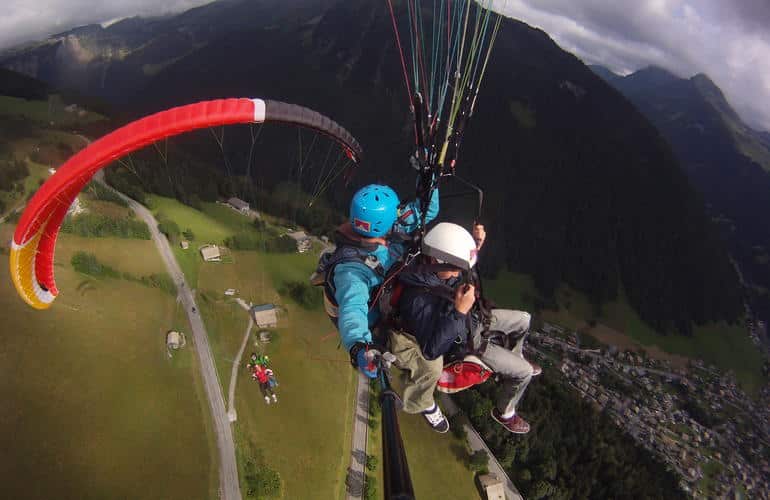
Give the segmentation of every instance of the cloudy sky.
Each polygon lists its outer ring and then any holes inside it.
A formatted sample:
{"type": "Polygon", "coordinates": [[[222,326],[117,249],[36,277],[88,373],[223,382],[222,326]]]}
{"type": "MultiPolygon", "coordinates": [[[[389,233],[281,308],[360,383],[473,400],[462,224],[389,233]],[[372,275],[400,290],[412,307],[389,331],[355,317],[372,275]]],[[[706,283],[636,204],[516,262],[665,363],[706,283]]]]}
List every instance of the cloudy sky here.
{"type": "MultiPolygon", "coordinates": [[[[627,73],[651,64],[659,65],[685,78],[704,71],[721,87],[736,110],[752,125],[770,130],[770,0],[494,0],[497,6],[512,16],[545,30],[562,46],[588,63],[602,64],[618,72],[627,73]]],[[[183,10],[212,0],[4,0],[0,19],[0,48],[35,39],[82,24],[107,21],[125,16],[158,14],[183,10]]]]}
{"type": "Polygon", "coordinates": [[[0,15],[0,49],[26,41],[44,38],[48,35],[67,30],[73,27],[86,24],[106,22],[118,18],[140,15],[147,16],[183,11],[196,6],[208,3],[214,0],[2,0],[2,11],[0,15]]]}
{"type": "Polygon", "coordinates": [[[511,16],[543,29],[563,48],[573,53],[589,64],[602,64],[617,72],[624,74],[652,64],[663,67],[682,77],[689,77],[699,72],[706,73],[722,89],[733,106],[750,125],[770,131],[770,0],[494,0],[497,6],[511,16]]]}

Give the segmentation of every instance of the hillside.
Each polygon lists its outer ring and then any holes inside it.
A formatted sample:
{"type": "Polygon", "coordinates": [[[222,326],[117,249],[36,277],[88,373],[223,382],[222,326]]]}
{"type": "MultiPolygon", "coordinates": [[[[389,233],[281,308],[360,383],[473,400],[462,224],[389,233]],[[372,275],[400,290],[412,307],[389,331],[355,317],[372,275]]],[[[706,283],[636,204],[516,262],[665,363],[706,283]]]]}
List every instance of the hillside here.
{"type": "MultiPolygon", "coordinates": [[[[698,74],[689,79],[679,78],[658,68],[647,68],[625,77],[610,77],[607,81],[630,99],[656,126],[670,143],[693,184],[711,207],[711,215],[721,221],[723,232],[730,242],[731,252],[738,261],[747,280],[765,287],[770,286],[770,267],[762,256],[770,246],[770,226],[766,223],[765,215],[770,212],[770,144],[767,140],[767,132],[756,132],[746,125],[732,108],[721,91],[706,75],[698,74]],[[650,75],[667,75],[655,78],[650,75]]],[[[755,304],[765,318],[770,318],[770,297],[754,294],[755,304]]],[[[607,72],[596,72],[603,76],[607,72]]]]}
{"type": "MultiPolygon", "coordinates": [[[[622,289],[642,318],[661,331],[690,333],[692,322],[736,319],[741,307],[737,278],[694,190],[681,170],[673,153],[645,118],[573,56],[561,50],[545,33],[515,21],[507,21],[502,28],[476,114],[466,137],[459,172],[486,188],[486,221],[491,237],[485,261],[487,271],[507,268],[533,275],[538,288],[549,298],[561,282],[585,292],[596,305],[614,299],[622,289]]],[[[357,184],[376,179],[394,183],[406,194],[411,188],[402,166],[409,151],[409,119],[386,7],[382,2],[336,2],[254,3],[234,0],[214,3],[175,17],[158,20],[132,20],[131,36],[116,28],[65,34],[35,48],[0,55],[0,63],[54,82],[97,93],[128,110],[147,111],[201,98],[237,95],[262,95],[307,105],[335,118],[352,131],[367,150],[367,164],[360,170],[357,184]],[[89,47],[88,63],[77,63],[71,56],[76,45],[89,47]],[[161,43],[164,37],[182,37],[184,44],[161,43]],[[126,47],[119,58],[107,48],[126,47]]],[[[351,191],[336,191],[337,205],[343,206],[351,191]]]]}

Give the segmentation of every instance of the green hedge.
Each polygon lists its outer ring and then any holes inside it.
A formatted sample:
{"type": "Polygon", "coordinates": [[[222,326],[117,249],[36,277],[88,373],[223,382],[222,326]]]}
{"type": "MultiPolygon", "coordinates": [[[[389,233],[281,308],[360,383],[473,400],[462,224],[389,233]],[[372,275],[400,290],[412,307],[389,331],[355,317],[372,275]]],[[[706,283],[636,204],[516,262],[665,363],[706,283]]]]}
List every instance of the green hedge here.
{"type": "Polygon", "coordinates": [[[95,255],[82,251],[78,251],[72,256],[71,263],[76,271],[99,278],[120,278],[121,276],[119,272],[112,268],[99,262],[95,255]]]}
{"type": "Polygon", "coordinates": [[[67,217],[61,227],[61,232],[73,234],[84,237],[114,237],[150,240],[150,233],[149,229],[144,222],[134,219],[117,219],[98,214],[90,214],[82,214],[75,217],[67,217]]]}

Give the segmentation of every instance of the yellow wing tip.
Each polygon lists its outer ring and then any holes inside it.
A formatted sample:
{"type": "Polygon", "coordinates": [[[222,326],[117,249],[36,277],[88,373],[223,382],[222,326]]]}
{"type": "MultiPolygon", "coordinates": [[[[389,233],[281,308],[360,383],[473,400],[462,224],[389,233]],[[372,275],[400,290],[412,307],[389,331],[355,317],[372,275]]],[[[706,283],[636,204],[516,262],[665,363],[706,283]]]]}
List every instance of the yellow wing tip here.
{"type": "Polygon", "coordinates": [[[9,263],[12,280],[19,296],[28,304],[32,307],[39,310],[48,309],[56,298],[56,296],[48,291],[42,289],[36,280],[34,266],[35,259],[34,259],[39,241],[41,235],[38,235],[24,245],[17,245],[14,241],[10,253],[9,263]]]}

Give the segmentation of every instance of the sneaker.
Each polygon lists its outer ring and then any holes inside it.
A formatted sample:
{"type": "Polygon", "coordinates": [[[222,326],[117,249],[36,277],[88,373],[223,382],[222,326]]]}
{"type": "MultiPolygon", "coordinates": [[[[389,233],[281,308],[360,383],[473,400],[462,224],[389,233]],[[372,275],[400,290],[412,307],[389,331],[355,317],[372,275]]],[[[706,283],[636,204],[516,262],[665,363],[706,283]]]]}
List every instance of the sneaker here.
{"type": "Polygon", "coordinates": [[[542,367],[537,364],[531,361],[528,361],[529,363],[532,367],[532,377],[537,376],[541,374],[542,372],[542,367]]]}
{"type": "Polygon", "coordinates": [[[264,398],[266,402],[266,404],[268,404],[269,406],[270,402],[270,398],[268,396],[264,396],[266,397],[264,398]]]}
{"type": "Polygon", "coordinates": [[[433,408],[422,413],[423,416],[434,431],[441,433],[446,433],[449,429],[449,423],[439,407],[435,402],[433,408]]]}
{"type": "Polygon", "coordinates": [[[444,367],[441,375],[437,383],[437,390],[441,392],[452,394],[482,383],[486,381],[492,374],[492,370],[477,357],[472,355],[467,355],[463,360],[459,360],[444,367]]]}
{"type": "Polygon", "coordinates": [[[530,430],[530,425],[521,417],[517,414],[508,419],[504,419],[497,408],[493,408],[491,412],[492,418],[504,427],[510,432],[518,434],[527,434],[530,430]]]}
{"type": "Polygon", "coordinates": [[[277,402],[277,395],[273,394],[272,396],[273,402],[277,402]]]}

